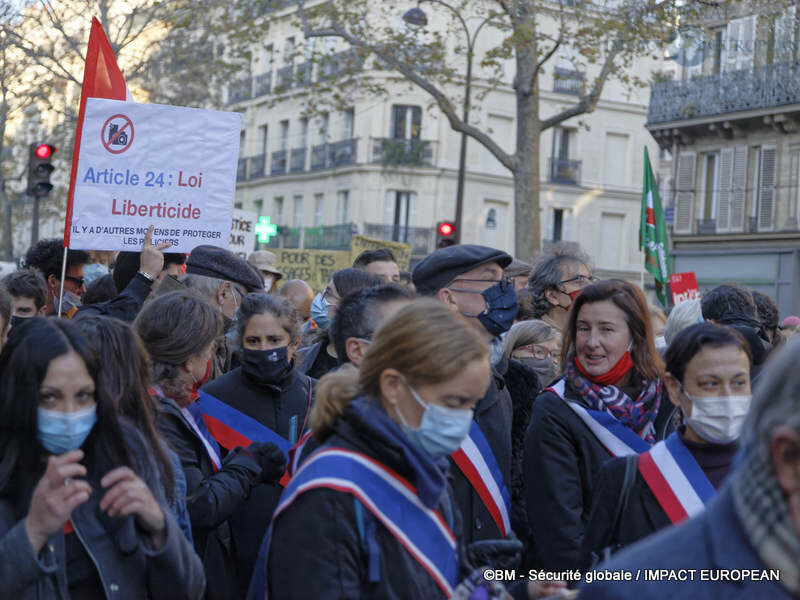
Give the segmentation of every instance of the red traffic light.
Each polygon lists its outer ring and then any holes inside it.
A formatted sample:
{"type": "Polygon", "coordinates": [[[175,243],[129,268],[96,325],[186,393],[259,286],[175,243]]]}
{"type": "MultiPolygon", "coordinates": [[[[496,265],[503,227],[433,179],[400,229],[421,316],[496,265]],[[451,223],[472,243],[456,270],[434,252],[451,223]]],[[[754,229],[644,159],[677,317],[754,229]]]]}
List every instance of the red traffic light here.
{"type": "Polygon", "coordinates": [[[446,222],[442,222],[439,226],[439,233],[443,236],[449,236],[453,233],[455,229],[452,223],[446,222]]]}
{"type": "Polygon", "coordinates": [[[36,156],[41,159],[45,159],[49,158],[52,154],[56,152],[56,147],[46,144],[41,144],[36,147],[35,152],[36,156]]]}

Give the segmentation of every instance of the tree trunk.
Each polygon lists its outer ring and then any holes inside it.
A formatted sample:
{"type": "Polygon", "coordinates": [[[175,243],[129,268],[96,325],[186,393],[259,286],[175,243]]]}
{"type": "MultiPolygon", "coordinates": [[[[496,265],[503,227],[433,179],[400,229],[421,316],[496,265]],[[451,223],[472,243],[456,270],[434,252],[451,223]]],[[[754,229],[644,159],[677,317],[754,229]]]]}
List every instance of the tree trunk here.
{"type": "Polygon", "coordinates": [[[8,194],[2,189],[0,189],[0,202],[2,205],[2,239],[0,242],[0,255],[3,261],[9,262],[13,262],[13,233],[12,218],[13,214],[12,205],[12,201],[8,194]]]}

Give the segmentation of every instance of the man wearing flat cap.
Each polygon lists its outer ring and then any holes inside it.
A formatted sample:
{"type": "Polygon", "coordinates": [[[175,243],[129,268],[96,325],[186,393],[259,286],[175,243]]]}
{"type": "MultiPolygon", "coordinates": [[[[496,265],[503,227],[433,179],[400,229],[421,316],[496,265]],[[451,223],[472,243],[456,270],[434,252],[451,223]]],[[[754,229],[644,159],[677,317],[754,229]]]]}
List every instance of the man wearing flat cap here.
{"type": "Polygon", "coordinates": [[[249,292],[263,289],[263,281],[259,273],[240,257],[225,249],[207,245],[203,245],[195,248],[191,253],[186,263],[186,274],[180,279],[184,286],[195,290],[223,314],[224,329],[215,347],[215,357],[212,362],[209,381],[233,369],[234,348],[232,343],[226,335],[232,323],[233,318],[242,298],[249,292]]]}
{"type": "MultiPolygon", "coordinates": [[[[493,375],[485,395],[475,407],[474,420],[478,427],[471,430],[470,437],[481,436],[481,440],[473,440],[483,456],[477,459],[489,465],[496,464],[502,476],[493,506],[479,490],[481,482],[472,480],[474,475],[468,465],[464,466],[462,457],[452,465],[454,498],[462,514],[466,543],[508,537],[512,517],[509,499],[517,496],[512,487],[512,463],[521,463],[521,453],[516,462],[512,450],[512,419],[517,430],[517,405],[528,406],[540,387],[534,372],[513,362],[515,371],[514,382],[525,381],[519,402],[512,402],[512,391],[508,378],[510,364],[496,348],[502,334],[510,328],[518,310],[516,293],[502,272],[512,261],[511,255],[499,250],[479,245],[455,245],[435,251],[418,264],[412,275],[418,294],[431,296],[465,316],[470,324],[481,334],[492,349],[491,356],[493,375]]],[[[523,424],[517,437],[522,438],[525,429],[523,424]]]]}

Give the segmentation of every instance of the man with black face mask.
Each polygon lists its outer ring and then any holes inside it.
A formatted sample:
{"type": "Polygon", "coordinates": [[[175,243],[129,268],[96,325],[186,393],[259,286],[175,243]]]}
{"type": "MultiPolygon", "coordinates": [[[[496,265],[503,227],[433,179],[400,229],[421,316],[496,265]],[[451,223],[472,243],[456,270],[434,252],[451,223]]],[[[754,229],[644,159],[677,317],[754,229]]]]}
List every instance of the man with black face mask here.
{"type": "Polygon", "coordinates": [[[507,538],[512,534],[512,522],[517,520],[512,513],[512,501],[515,496],[512,480],[517,479],[513,465],[522,463],[514,460],[513,430],[517,430],[516,418],[524,419],[515,409],[516,405],[529,405],[538,390],[538,380],[532,370],[517,364],[514,368],[525,369],[530,378],[529,395],[524,393],[512,401],[506,379],[509,375],[509,361],[503,357],[501,335],[511,327],[518,310],[517,296],[513,287],[502,272],[512,262],[512,257],[503,251],[478,245],[456,245],[438,250],[419,263],[413,273],[413,281],[419,294],[433,297],[466,317],[468,322],[481,334],[492,349],[491,358],[493,375],[485,395],[475,407],[473,424],[469,436],[460,450],[451,455],[454,497],[463,518],[465,543],[471,543],[483,540],[507,538]],[[475,473],[493,473],[483,478],[475,473]]]}

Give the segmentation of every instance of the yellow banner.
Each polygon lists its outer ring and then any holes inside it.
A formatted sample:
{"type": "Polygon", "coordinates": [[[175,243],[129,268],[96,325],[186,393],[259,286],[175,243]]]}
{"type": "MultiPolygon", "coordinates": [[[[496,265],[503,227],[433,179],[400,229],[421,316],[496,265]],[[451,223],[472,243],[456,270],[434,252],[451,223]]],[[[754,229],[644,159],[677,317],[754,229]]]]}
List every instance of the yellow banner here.
{"type": "Polygon", "coordinates": [[[327,285],[334,271],[352,266],[351,251],[281,249],[270,249],[277,256],[277,267],[284,275],[283,282],[293,279],[301,279],[305,281],[317,292],[323,291],[327,285]]]}
{"type": "Polygon", "coordinates": [[[354,235],[351,241],[351,264],[362,251],[383,248],[388,248],[393,252],[397,260],[398,267],[402,271],[408,271],[410,263],[412,250],[412,246],[409,244],[372,238],[361,235],[354,235]]]}

